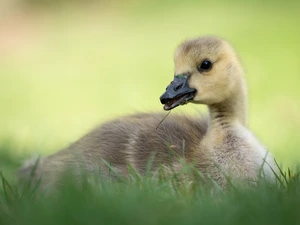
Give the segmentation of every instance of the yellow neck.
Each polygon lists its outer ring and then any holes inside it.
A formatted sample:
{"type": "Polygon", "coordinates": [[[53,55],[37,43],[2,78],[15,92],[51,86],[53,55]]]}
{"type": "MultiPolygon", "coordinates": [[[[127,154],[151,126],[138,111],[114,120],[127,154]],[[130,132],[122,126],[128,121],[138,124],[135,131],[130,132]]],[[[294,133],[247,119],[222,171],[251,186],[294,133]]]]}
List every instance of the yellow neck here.
{"type": "Polygon", "coordinates": [[[210,123],[211,128],[217,127],[221,127],[225,128],[237,123],[246,126],[247,122],[247,105],[246,92],[243,82],[236,91],[237,92],[233,93],[231,97],[219,103],[210,105],[208,106],[209,110],[210,118],[210,123]]]}

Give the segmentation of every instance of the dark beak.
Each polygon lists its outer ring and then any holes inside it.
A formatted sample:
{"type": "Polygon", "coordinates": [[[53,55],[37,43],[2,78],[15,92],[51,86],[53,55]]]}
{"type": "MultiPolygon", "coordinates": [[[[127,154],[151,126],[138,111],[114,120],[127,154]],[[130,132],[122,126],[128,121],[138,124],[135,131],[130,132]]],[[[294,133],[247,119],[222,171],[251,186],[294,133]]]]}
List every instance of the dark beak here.
{"type": "Polygon", "coordinates": [[[196,89],[190,88],[188,85],[188,75],[179,75],[175,76],[173,81],[167,87],[165,92],[160,98],[161,103],[164,104],[164,110],[170,110],[180,105],[186,104],[194,98],[196,91],[196,89]]]}

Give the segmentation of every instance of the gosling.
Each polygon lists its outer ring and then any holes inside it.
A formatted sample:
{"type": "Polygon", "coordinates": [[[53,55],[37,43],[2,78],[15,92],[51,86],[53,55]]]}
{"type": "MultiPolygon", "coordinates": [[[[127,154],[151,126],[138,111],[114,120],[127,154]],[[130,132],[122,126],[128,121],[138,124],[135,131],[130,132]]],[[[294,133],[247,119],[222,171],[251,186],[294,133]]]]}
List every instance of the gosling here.
{"type": "Polygon", "coordinates": [[[226,188],[228,184],[228,177],[234,182],[242,182],[256,181],[261,173],[268,179],[274,180],[274,174],[272,168],[275,161],[247,127],[247,93],[243,70],[237,55],[227,41],[210,35],[183,42],[175,52],[174,60],[175,64],[174,79],[160,98],[165,110],[170,110],[180,105],[191,103],[208,105],[209,113],[208,118],[179,115],[170,115],[157,127],[164,115],[159,113],[145,113],[126,116],[104,123],[68,147],[52,155],[42,158],[38,161],[32,160],[24,165],[19,172],[20,180],[32,179],[36,181],[40,178],[40,186],[47,189],[56,186],[65,171],[69,171],[74,179],[80,182],[82,171],[86,173],[100,173],[104,177],[112,176],[105,162],[109,164],[119,176],[128,177],[128,164],[142,175],[147,169],[147,162],[153,156],[152,171],[156,170],[160,166],[177,170],[182,168],[180,158],[200,171],[203,176],[213,180],[222,188],[226,188]]]}

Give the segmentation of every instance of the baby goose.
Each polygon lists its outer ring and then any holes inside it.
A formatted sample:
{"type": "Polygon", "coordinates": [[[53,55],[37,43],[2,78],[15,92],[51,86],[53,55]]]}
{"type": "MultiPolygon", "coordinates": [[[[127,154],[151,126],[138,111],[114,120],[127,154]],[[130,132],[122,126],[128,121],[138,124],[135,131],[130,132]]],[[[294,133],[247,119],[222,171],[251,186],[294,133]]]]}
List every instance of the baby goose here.
{"type": "Polygon", "coordinates": [[[86,135],[70,146],[50,156],[41,159],[37,164],[33,161],[24,166],[19,173],[21,179],[37,179],[41,177],[41,186],[47,188],[55,185],[61,175],[66,170],[70,171],[74,178],[80,181],[82,170],[88,173],[99,172],[99,167],[103,176],[108,176],[109,174],[105,161],[109,163],[120,176],[128,176],[128,163],[140,173],[145,172],[147,163],[154,153],[153,170],[162,165],[180,170],[181,166],[176,156],[180,156],[188,163],[193,163],[202,174],[213,179],[224,189],[227,184],[226,174],[234,181],[241,182],[248,180],[256,180],[261,169],[267,178],[272,179],[274,175],[269,165],[273,165],[273,160],[271,156],[267,155],[267,151],[246,127],[247,112],[246,93],[246,87],[240,62],[234,51],[226,41],[218,38],[205,36],[183,42],[176,50],[174,59],[175,65],[175,74],[174,79],[160,98],[165,110],[169,110],[186,103],[206,104],[209,109],[209,119],[197,118],[179,115],[171,115],[156,129],[157,124],[163,119],[163,114],[138,114],[124,117],[105,123],[86,135]],[[31,174],[35,165],[34,174],[31,174]]]}

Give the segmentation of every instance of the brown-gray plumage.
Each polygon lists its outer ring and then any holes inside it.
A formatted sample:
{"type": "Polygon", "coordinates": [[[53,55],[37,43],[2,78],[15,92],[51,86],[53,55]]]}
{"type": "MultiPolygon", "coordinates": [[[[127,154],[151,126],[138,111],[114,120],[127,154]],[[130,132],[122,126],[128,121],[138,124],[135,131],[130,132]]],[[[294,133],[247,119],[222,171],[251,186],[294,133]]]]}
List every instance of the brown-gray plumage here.
{"type": "MultiPolygon", "coordinates": [[[[209,119],[179,115],[171,115],[156,129],[157,124],[161,121],[164,115],[153,113],[138,114],[120,118],[103,124],[67,148],[40,160],[35,171],[34,179],[41,177],[41,185],[46,188],[54,186],[63,172],[67,170],[71,171],[74,178],[80,180],[80,171],[91,173],[99,171],[100,166],[103,177],[108,175],[108,170],[103,161],[109,162],[116,172],[123,177],[128,175],[128,163],[142,174],[146,169],[146,165],[152,154],[154,154],[153,169],[161,165],[181,169],[177,156],[184,158],[187,163],[193,163],[204,175],[208,175],[212,178],[222,187],[226,187],[227,183],[224,173],[232,178],[232,180],[240,182],[257,179],[258,172],[262,167],[266,177],[273,179],[273,174],[268,164],[273,166],[272,158],[266,155],[267,151],[246,127],[246,88],[243,76],[243,71],[239,61],[234,51],[226,41],[215,37],[201,37],[196,39],[184,41],[175,52],[175,78],[161,98],[166,110],[188,102],[208,105],[209,111],[209,119]],[[209,61],[210,64],[203,65],[204,61],[209,61]],[[183,91],[189,90],[188,95],[183,91]],[[265,159],[267,164],[262,165],[265,159]],[[176,96],[170,97],[175,93],[176,96]]],[[[32,160],[20,170],[20,179],[28,179],[34,164],[32,160]]]]}

